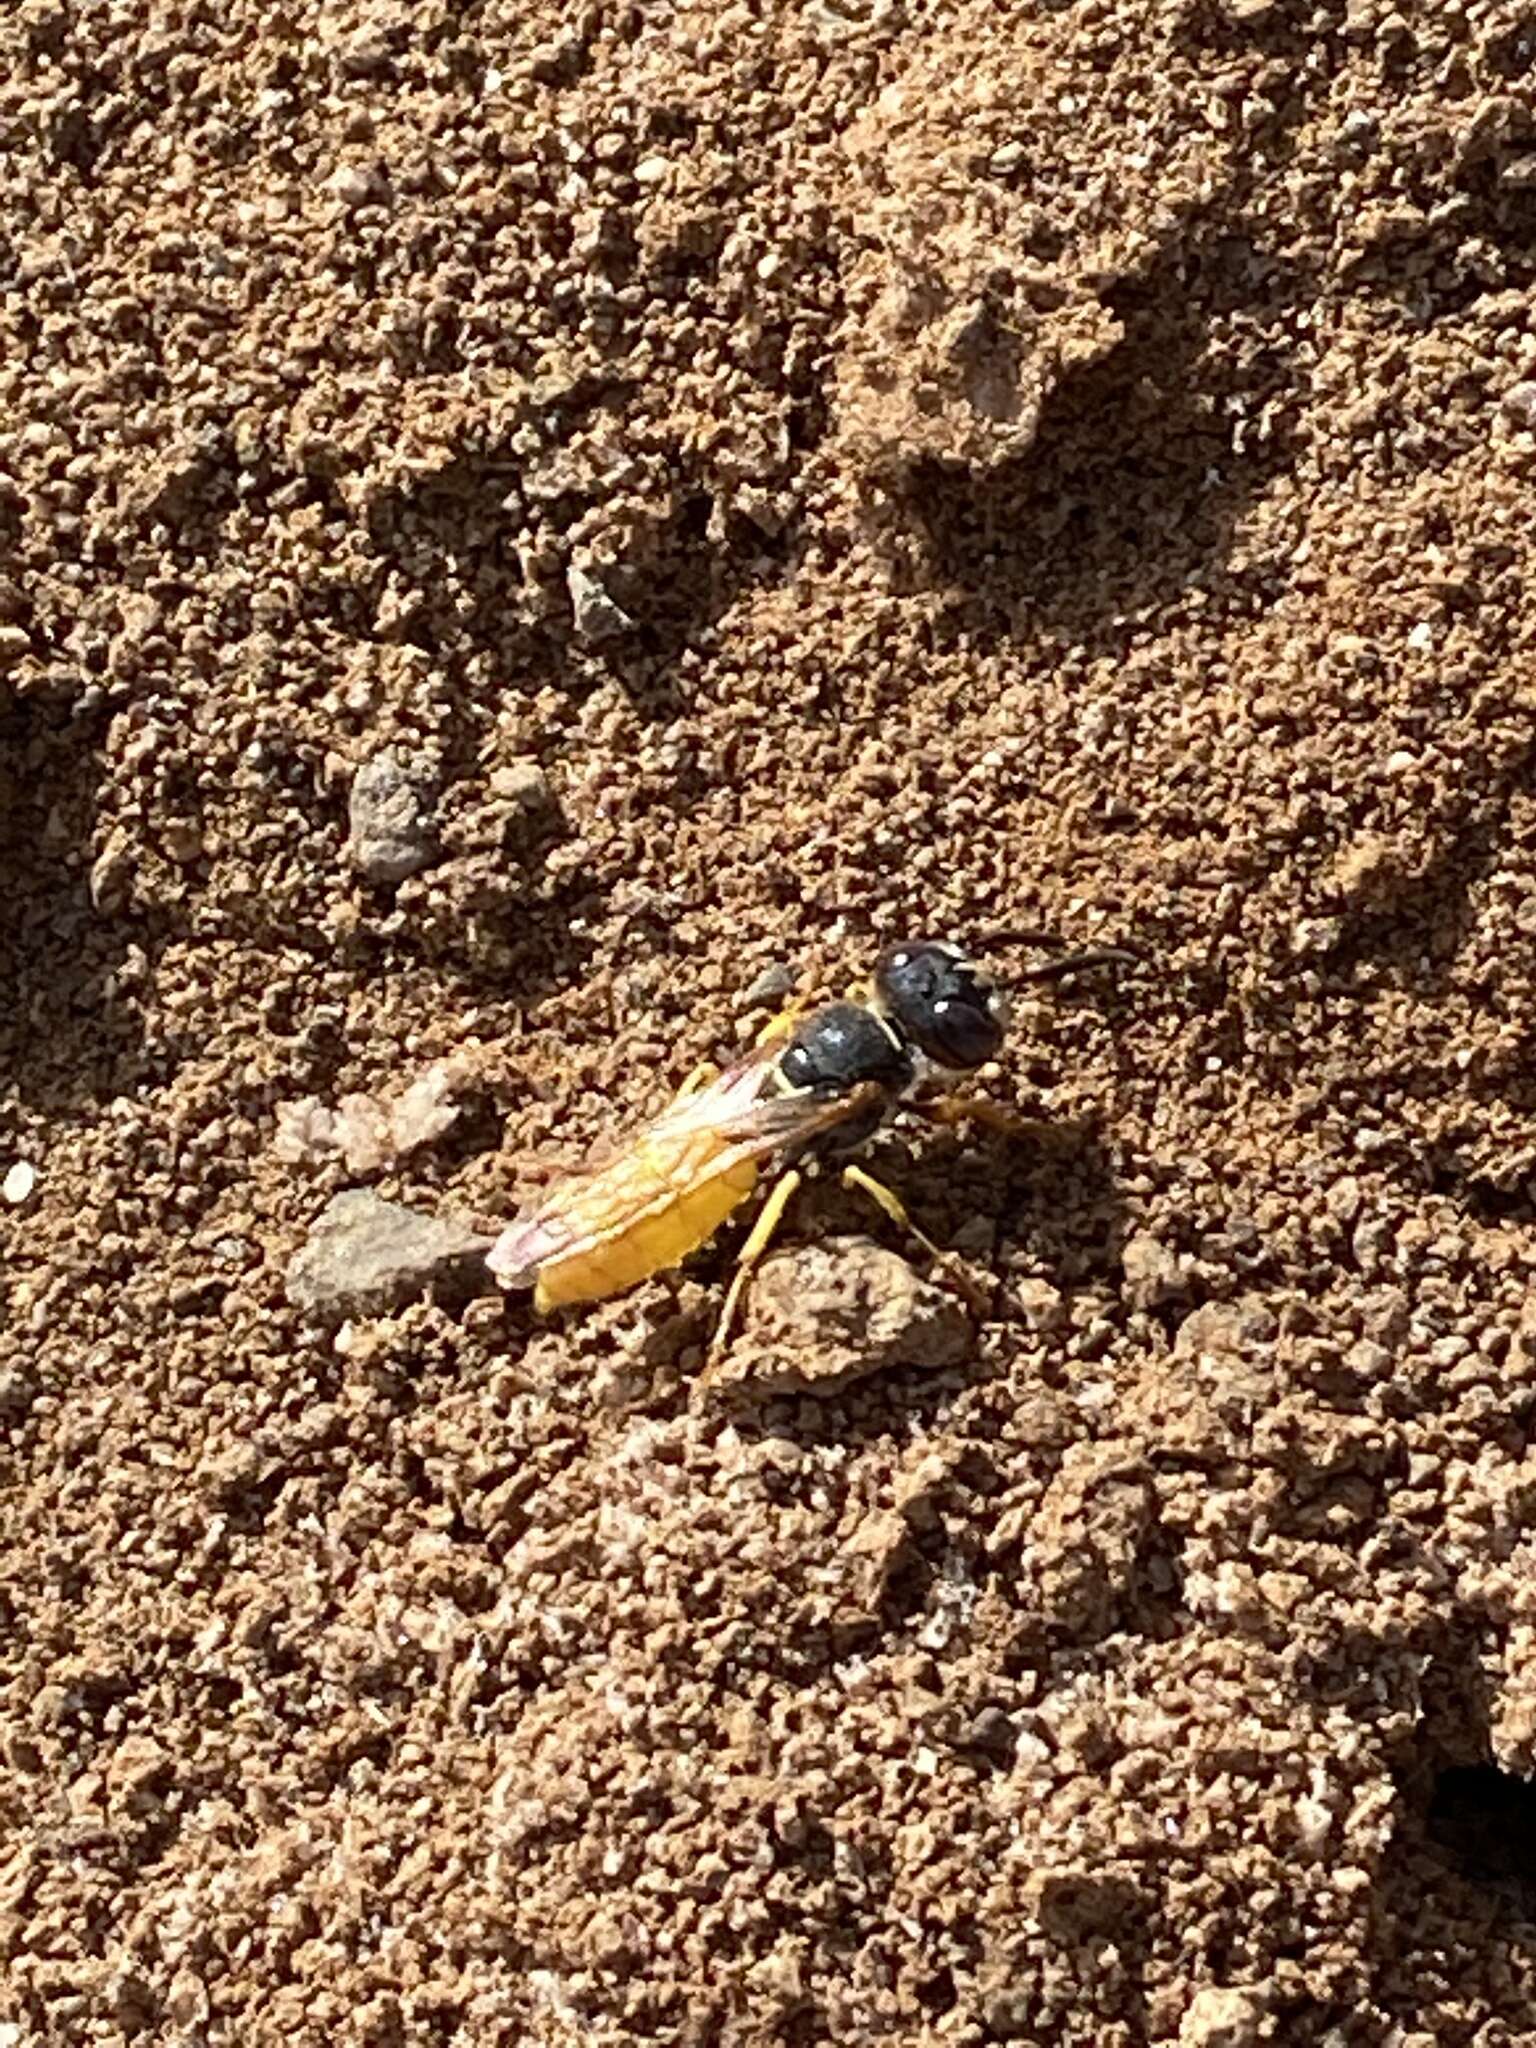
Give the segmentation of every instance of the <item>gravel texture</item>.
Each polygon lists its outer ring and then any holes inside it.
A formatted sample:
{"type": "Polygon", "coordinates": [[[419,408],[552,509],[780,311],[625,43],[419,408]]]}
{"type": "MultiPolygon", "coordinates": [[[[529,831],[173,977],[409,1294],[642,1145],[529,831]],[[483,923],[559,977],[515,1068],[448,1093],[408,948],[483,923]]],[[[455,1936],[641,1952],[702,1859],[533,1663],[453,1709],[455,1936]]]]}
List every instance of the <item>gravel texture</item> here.
{"type": "MultiPolygon", "coordinates": [[[[801,0],[799,5],[17,0],[0,12],[0,1654],[0,2039],[33,2044],[814,2044],[1515,2048],[1536,2038],[1536,1878],[1520,1778],[1536,1772],[1536,1083],[1536,611],[1536,30],[1515,5],[1261,0],[801,0]],[[777,1378],[751,1401],[703,1399],[697,1376],[730,1245],[616,1303],[541,1328],[524,1301],[418,1299],[335,1332],[288,1300],[284,1276],[347,1173],[347,1143],[293,1142],[345,1102],[397,1103],[443,1060],[471,1060],[477,1090],[437,1136],[375,1145],[377,1199],[492,1232],[524,1192],[748,1034],[780,968],[838,987],[898,935],[956,934],[1005,972],[1022,928],[1136,945],[1144,967],[1029,992],[992,1090],[1043,1134],[892,1133],[870,1156],[994,1304],[929,1354],[819,1369],[816,1302],[760,1303],[777,1378]],[[358,783],[382,757],[414,764],[411,859],[359,874],[358,783]]],[[[827,1184],[796,1204],[787,1246],[832,1288],[869,1208],[827,1184]]]]}

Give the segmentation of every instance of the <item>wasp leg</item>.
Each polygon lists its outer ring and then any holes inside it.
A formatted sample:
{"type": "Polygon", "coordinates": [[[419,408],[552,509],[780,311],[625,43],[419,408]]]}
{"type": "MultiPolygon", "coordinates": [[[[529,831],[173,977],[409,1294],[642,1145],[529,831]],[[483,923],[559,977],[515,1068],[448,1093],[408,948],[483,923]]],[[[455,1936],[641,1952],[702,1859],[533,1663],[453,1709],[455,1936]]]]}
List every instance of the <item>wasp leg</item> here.
{"type": "Polygon", "coordinates": [[[674,1104],[683,1102],[697,1093],[718,1076],[719,1070],[714,1063],[705,1061],[697,1064],[682,1081],[673,1098],[674,1104]]]}
{"type": "Polygon", "coordinates": [[[811,1000],[807,995],[794,998],[761,1028],[754,1041],[755,1046],[760,1047],[791,1035],[800,1019],[811,1006],[811,1000]]]}
{"type": "Polygon", "coordinates": [[[944,1096],[928,1101],[908,1101],[902,1107],[932,1123],[951,1128],[973,1123],[993,1130],[1015,1143],[1062,1152],[1084,1144],[1091,1135],[1091,1125],[1083,1120],[1047,1120],[1026,1118],[985,1098],[944,1096]]]}
{"type": "Polygon", "coordinates": [[[863,1193],[876,1204],[887,1217],[910,1235],[932,1259],[942,1262],[950,1256],[917,1226],[904,1204],[894,1192],[857,1165],[849,1164],[843,1170],[842,1179],[845,1186],[863,1193]]]}
{"type": "Polygon", "coordinates": [[[706,1377],[719,1365],[728,1346],[741,1303],[753,1272],[770,1244],[803,1178],[799,1170],[790,1167],[774,1184],[738,1254],[736,1268],[708,1352],[705,1369],[706,1377]]]}
{"type": "Polygon", "coordinates": [[[1040,1121],[1024,1118],[1012,1111],[983,1097],[944,1095],[927,1102],[912,1102],[904,1105],[931,1121],[947,1127],[957,1127],[969,1123],[978,1124],[1021,1142],[1039,1142],[1049,1137],[1057,1128],[1040,1121]]]}
{"type": "Polygon", "coordinates": [[[844,1186],[862,1193],[875,1203],[888,1218],[915,1240],[932,1260],[946,1272],[956,1289],[977,1314],[986,1313],[991,1302],[975,1285],[964,1271],[956,1255],[946,1250],[925,1234],[913,1220],[903,1202],[893,1191],[857,1165],[851,1164],[843,1169],[842,1178],[844,1186]]]}

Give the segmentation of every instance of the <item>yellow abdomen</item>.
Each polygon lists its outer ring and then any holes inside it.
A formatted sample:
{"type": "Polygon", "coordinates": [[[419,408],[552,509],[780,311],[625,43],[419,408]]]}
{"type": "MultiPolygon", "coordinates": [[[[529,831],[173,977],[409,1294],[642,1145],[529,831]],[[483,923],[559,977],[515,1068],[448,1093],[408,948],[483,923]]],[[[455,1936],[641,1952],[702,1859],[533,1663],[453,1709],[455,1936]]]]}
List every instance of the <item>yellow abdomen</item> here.
{"type": "Polygon", "coordinates": [[[660,1271],[673,1268],[708,1242],[731,1214],[755,1192],[759,1172],[753,1159],[730,1158],[726,1148],[712,1142],[715,1160],[701,1162],[697,1136],[682,1158],[677,1147],[641,1145],[590,1184],[586,1194],[595,1226],[584,1244],[539,1270],[534,1305],[541,1310],[613,1297],[660,1271]],[[606,1208],[607,1214],[599,1226],[596,1216],[606,1208]]]}

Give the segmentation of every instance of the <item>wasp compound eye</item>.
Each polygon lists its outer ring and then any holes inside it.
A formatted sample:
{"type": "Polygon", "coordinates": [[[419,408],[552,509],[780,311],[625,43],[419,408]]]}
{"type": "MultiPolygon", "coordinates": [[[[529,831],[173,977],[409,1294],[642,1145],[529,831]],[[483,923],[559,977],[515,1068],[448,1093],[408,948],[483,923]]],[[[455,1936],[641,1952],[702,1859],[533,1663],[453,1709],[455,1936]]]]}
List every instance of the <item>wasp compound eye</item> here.
{"type": "Polygon", "coordinates": [[[974,1069],[996,1056],[1002,1047],[1007,1021],[1007,1004],[997,986],[956,948],[936,941],[896,946],[883,954],[875,975],[876,998],[898,1028],[922,1053],[939,1065],[955,1069],[974,1069]]]}

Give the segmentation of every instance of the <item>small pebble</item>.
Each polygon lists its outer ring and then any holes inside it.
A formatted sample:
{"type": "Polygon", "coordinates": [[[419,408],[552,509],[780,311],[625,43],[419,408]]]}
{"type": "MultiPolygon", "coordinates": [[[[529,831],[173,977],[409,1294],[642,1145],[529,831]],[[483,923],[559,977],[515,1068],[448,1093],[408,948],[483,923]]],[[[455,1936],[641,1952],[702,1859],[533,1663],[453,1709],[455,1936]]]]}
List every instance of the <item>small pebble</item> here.
{"type": "Polygon", "coordinates": [[[285,1281],[289,1301],[318,1320],[332,1322],[387,1313],[434,1290],[464,1298],[491,1290],[484,1259],[492,1241],[451,1219],[429,1215],[387,1200],[364,1188],[337,1193],[317,1219],[307,1241],[291,1261],[285,1281]]]}
{"type": "Polygon", "coordinates": [[[575,629],[579,636],[590,643],[597,644],[619,637],[633,630],[635,621],[609,595],[606,589],[590,571],[573,562],[567,570],[566,582],[572,605],[575,629]]]}
{"type": "Polygon", "coordinates": [[[795,981],[790,969],[782,963],[773,963],[764,969],[740,996],[739,1007],[743,1010],[750,1011],[786,1001],[794,993],[795,981]]]}
{"type": "Polygon", "coordinates": [[[438,853],[431,815],[430,777],[422,761],[388,747],[364,763],[354,775],[349,802],[349,842],[352,860],[364,878],[373,883],[399,882],[431,865],[438,853]]]}
{"type": "Polygon", "coordinates": [[[494,768],[488,779],[489,792],[501,802],[527,815],[534,815],[551,807],[552,795],[548,778],[537,761],[529,757],[521,757],[494,768]]]}
{"type": "Polygon", "coordinates": [[[1041,1334],[1061,1329],[1068,1320],[1067,1308],[1061,1292],[1047,1281],[1037,1277],[1025,1277],[1014,1284],[1013,1293],[1029,1328],[1041,1334]]]}
{"type": "Polygon", "coordinates": [[[93,907],[108,915],[124,908],[128,900],[135,864],[131,844],[121,827],[114,826],[109,831],[89,871],[88,888],[93,907]]]}
{"type": "Polygon", "coordinates": [[[1155,1307],[1186,1294],[1191,1284],[1193,1262],[1186,1256],[1175,1252],[1149,1233],[1136,1232],[1127,1239],[1122,1250],[1125,1295],[1134,1306],[1144,1309],[1155,1307]]]}
{"type": "Polygon", "coordinates": [[[369,172],[355,165],[343,165],[334,172],[327,182],[329,191],[348,208],[355,208],[367,203],[374,191],[374,178],[369,172]]]}
{"type": "Polygon", "coordinates": [[[1012,1761],[1017,1743],[1017,1729],[1013,1720],[1004,1710],[994,1704],[983,1707],[969,1722],[962,1733],[962,1746],[980,1751],[1001,1763],[1012,1761]]]}
{"type": "Polygon", "coordinates": [[[1196,1993],[1181,2020],[1178,2036],[1179,2048],[1249,2048],[1258,2040],[1263,2011],[1261,2002],[1248,1990],[1205,1987],[1196,1993]]]}
{"type": "Polygon", "coordinates": [[[973,1338],[965,1309],[949,1289],[918,1275],[901,1257],[865,1237],[826,1240],[776,1254],[764,1262],[749,1294],[746,1323],[718,1378],[721,1386],[752,1395],[795,1393],[833,1394],[876,1372],[915,1367],[938,1369],[956,1365],[968,1356],[973,1338]]]}
{"type": "Polygon", "coordinates": [[[1375,142],[1380,130],[1380,121],[1376,116],[1363,109],[1353,109],[1345,117],[1340,128],[1341,139],[1352,147],[1361,148],[1375,142]]]}
{"type": "Polygon", "coordinates": [[[35,1167],[25,1160],[12,1164],[0,1186],[0,1192],[7,1203],[13,1206],[20,1206],[29,1199],[36,1185],[37,1175],[35,1167]]]}

